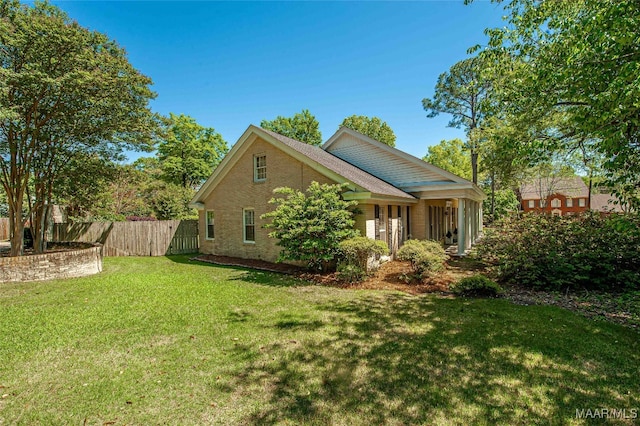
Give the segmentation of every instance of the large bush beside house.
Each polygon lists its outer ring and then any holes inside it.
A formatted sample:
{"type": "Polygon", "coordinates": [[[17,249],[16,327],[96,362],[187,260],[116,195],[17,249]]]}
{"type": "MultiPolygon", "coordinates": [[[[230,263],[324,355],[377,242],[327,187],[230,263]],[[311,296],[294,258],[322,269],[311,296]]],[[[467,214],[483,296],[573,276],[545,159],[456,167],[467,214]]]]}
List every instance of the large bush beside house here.
{"type": "Polygon", "coordinates": [[[435,241],[429,240],[407,240],[399,250],[397,254],[397,259],[405,261],[409,261],[412,267],[415,279],[424,279],[436,272],[441,271],[444,267],[444,261],[448,258],[441,244],[435,241]]]}
{"type": "Polygon", "coordinates": [[[529,213],[519,217],[508,217],[501,221],[492,229],[487,229],[483,240],[479,247],[479,253],[492,267],[500,281],[544,289],[560,290],[569,289],[583,289],[613,291],[640,289],[640,217],[636,215],[621,215],[601,216],[595,212],[576,216],[552,216],[529,213]]]}
{"type": "Polygon", "coordinates": [[[272,221],[264,227],[274,229],[268,236],[278,239],[278,245],[282,247],[278,261],[301,261],[306,263],[310,269],[327,271],[333,264],[340,253],[339,243],[347,239],[355,236],[359,233],[353,229],[354,222],[352,209],[358,204],[354,201],[347,201],[342,198],[343,185],[320,184],[314,181],[308,188],[305,193],[288,187],[274,189],[274,193],[284,197],[275,197],[269,202],[276,204],[276,208],[271,212],[265,214],[261,217],[272,221]]]}
{"type": "Polygon", "coordinates": [[[367,277],[372,270],[372,266],[379,257],[389,253],[389,249],[387,245],[384,241],[358,236],[343,241],[339,244],[340,252],[340,260],[338,264],[338,271],[341,278],[351,282],[360,281],[367,277]]]}

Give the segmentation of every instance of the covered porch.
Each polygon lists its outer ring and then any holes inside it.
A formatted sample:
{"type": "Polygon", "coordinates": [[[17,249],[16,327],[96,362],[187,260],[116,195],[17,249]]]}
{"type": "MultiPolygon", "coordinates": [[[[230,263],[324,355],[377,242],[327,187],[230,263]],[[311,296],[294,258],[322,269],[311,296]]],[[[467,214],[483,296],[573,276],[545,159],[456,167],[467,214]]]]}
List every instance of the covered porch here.
{"type": "Polygon", "coordinates": [[[445,247],[457,246],[455,254],[464,255],[478,239],[482,232],[482,197],[448,197],[446,198],[418,199],[413,203],[387,202],[372,200],[359,204],[360,214],[356,216],[356,228],[360,230],[361,234],[373,239],[385,241],[394,255],[406,239],[426,239],[438,241],[445,247]]]}
{"type": "Polygon", "coordinates": [[[456,254],[464,255],[479,238],[483,229],[483,219],[482,202],[486,195],[476,185],[457,188],[450,184],[447,189],[430,187],[424,187],[419,191],[411,193],[420,200],[415,207],[414,238],[436,240],[447,246],[457,245],[456,254]]]}

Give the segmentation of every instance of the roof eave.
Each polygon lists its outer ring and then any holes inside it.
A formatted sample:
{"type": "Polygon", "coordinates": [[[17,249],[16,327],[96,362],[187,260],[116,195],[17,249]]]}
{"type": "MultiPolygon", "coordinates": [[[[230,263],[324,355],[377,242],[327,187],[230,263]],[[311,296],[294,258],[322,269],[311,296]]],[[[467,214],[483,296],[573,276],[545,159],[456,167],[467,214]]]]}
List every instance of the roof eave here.
{"type": "Polygon", "coordinates": [[[377,202],[375,201],[388,202],[407,203],[414,204],[418,202],[418,199],[411,195],[407,193],[408,197],[401,197],[385,194],[378,194],[370,192],[360,192],[348,191],[342,194],[345,200],[368,201],[377,202]]]}

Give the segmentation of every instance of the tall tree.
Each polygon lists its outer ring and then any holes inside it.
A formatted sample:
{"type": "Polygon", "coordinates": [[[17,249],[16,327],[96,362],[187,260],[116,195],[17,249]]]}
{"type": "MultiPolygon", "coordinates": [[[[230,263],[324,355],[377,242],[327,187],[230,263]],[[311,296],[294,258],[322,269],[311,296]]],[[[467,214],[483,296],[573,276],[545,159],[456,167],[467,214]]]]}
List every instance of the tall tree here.
{"type": "Polygon", "coordinates": [[[340,126],[344,126],[370,137],[371,138],[395,148],[396,135],[388,124],[377,117],[369,117],[361,115],[353,115],[344,119],[340,126]]]}
{"type": "Polygon", "coordinates": [[[322,143],[322,136],[319,127],[319,123],[315,117],[306,108],[299,113],[297,113],[292,117],[277,116],[274,120],[262,120],[260,124],[262,128],[266,129],[305,143],[318,146],[322,143]]]}
{"type": "Polygon", "coordinates": [[[441,113],[449,113],[452,117],[447,126],[458,128],[463,127],[467,134],[467,147],[471,157],[472,179],[474,183],[478,183],[478,159],[479,147],[482,137],[478,131],[484,120],[488,106],[488,98],[491,87],[491,83],[483,72],[483,60],[479,57],[473,57],[460,61],[452,66],[449,71],[440,75],[436,84],[434,98],[424,98],[422,102],[424,109],[428,112],[427,117],[432,118],[441,113]]]}
{"type": "Polygon", "coordinates": [[[46,3],[37,2],[31,7],[7,0],[0,6],[0,179],[8,198],[11,233],[11,255],[22,255],[25,192],[31,180],[35,180],[33,225],[40,226],[36,235],[36,249],[43,247],[43,216],[52,194],[51,186],[62,167],[75,152],[92,151],[114,156],[125,144],[131,147],[149,146],[154,126],[153,116],[148,107],[148,101],[155,96],[149,88],[151,80],[137,71],[128,61],[124,50],[103,34],[82,28],[59,9],[46,3]]]}
{"type": "Polygon", "coordinates": [[[158,156],[165,181],[176,184],[186,188],[195,188],[210,176],[213,170],[217,166],[229,149],[227,144],[219,133],[212,128],[207,128],[198,124],[194,118],[182,114],[178,115],[171,113],[167,123],[165,135],[158,144],[158,156]]]}
{"type": "Polygon", "coordinates": [[[443,140],[437,145],[429,146],[427,155],[422,159],[425,161],[468,180],[472,178],[471,164],[468,160],[468,151],[463,141],[457,138],[450,140],[443,140]]]}
{"type": "Polygon", "coordinates": [[[577,150],[585,142],[592,143],[605,158],[604,165],[611,183],[618,192],[635,193],[640,186],[640,105],[637,101],[640,97],[640,81],[637,77],[640,64],[640,39],[637,34],[640,23],[640,2],[633,0],[585,0],[569,2],[549,2],[537,0],[513,0],[505,3],[507,25],[502,28],[486,30],[491,39],[486,53],[502,55],[506,52],[522,64],[510,84],[501,85],[498,89],[514,125],[535,136],[535,142],[530,149],[547,152],[560,148],[577,150]]]}

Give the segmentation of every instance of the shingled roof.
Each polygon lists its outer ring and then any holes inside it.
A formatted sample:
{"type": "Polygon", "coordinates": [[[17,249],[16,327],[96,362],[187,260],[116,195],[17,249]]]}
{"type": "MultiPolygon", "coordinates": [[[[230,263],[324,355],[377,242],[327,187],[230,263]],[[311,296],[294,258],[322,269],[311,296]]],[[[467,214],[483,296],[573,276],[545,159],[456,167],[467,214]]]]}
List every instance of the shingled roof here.
{"type": "Polygon", "coordinates": [[[536,179],[535,181],[525,184],[520,187],[521,200],[533,200],[544,199],[554,194],[560,194],[570,198],[584,198],[588,197],[588,189],[586,185],[580,177],[572,177],[568,178],[548,178],[536,179]]]}
{"type": "Polygon", "coordinates": [[[619,199],[611,194],[591,194],[591,204],[590,208],[593,210],[603,212],[623,212],[623,209],[619,203],[619,199]]]}
{"type": "Polygon", "coordinates": [[[260,128],[260,129],[285,145],[324,167],[341,176],[356,185],[374,194],[388,196],[411,199],[415,200],[415,197],[380,179],[316,146],[310,145],[282,135],[266,129],[260,128]]]}

